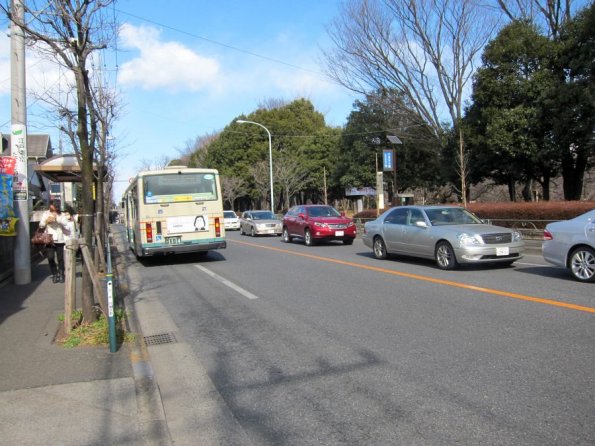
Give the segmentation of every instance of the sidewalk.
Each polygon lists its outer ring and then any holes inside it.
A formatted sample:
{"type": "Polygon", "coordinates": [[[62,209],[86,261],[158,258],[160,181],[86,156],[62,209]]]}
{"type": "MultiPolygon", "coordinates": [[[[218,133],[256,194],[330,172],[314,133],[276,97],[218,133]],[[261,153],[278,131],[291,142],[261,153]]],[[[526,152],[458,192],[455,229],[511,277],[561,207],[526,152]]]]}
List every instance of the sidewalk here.
{"type": "MultiPolygon", "coordinates": [[[[60,323],[58,316],[64,313],[64,285],[52,283],[46,259],[32,266],[32,281],[29,285],[0,284],[0,445],[171,445],[160,399],[144,347],[139,343],[120,346],[117,352],[110,354],[108,346],[67,349],[52,342],[60,323]]],[[[79,288],[81,279],[79,271],[77,278],[79,288]]],[[[131,331],[138,333],[132,326],[131,331]]]]}

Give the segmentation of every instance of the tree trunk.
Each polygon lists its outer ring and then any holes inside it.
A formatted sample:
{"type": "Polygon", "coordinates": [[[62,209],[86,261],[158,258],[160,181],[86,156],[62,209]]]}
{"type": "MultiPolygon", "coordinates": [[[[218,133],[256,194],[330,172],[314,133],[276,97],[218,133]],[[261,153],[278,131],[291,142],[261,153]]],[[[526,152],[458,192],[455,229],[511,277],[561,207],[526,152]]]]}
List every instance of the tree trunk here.
{"type": "Polygon", "coordinates": [[[562,162],[563,188],[565,200],[579,200],[582,198],[582,194],[584,175],[586,167],[586,157],[579,152],[575,160],[571,153],[566,154],[563,159],[562,162]]]}
{"type": "Polygon", "coordinates": [[[551,178],[549,172],[545,172],[543,176],[542,183],[542,189],[543,197],[542,197],[544,201],[549,201],[550,199],[550,188],[551,178]]]}
{"type": "Polygon", "coordinates": [[[463,208],[467,206],[467,159],[465,151],[464,141],[463,130],[461,125],[459,125],[459,166],[460,170],[461,192],[461,196],[463,204],[463,208]]]}
{"type": "Polygon", "coordinates": [[[509,178],[508,181],[508,188],[509,198],[511,202],[515,202],[516,200],[516,184],[514,178],[509,178]]]}
{"type": "Polygon", "coordinates": [[[522,193],[524,201],[529,202],[533,201],[532,191],[533,185],[533,180],[528,178],[525,182],[522,193]]]}
{"type": "MultiPolygon", "coordinates": [[[[94,223],[93,218],[94,214],[93,187],[94,180],[93,169],[93,147],[89,147],[89,140],[87,114],[87,101],[88,81],[87,74],[83,61],[75,73],[77,85],[77,98],[78,102],[77,113],[77,133],[81,155],[82,197],[83,210],[82,221],[82,227],[84,242],[90,249],[93,245],[94,223]]],[[[96,321],[97,317],[94,308],[93,285],[88,269],[83,266],[82,281],[82,295],[83,321],[90,323],[96,321]]]]}

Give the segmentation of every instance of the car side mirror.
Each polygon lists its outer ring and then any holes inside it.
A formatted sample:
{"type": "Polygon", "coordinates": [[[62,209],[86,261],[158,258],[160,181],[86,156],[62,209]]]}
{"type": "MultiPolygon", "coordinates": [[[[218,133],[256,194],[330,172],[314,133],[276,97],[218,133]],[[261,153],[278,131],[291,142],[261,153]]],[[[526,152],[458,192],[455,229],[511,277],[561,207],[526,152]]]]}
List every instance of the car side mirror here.
{"type": "Polygon", "coordinates": [[[299,215],[298,213],[298,218],[300,218],[304,220],[306,219],[306,218],[305,214],[301,213],[299,215]]]}
{"type": "Polygon", "coordinates": [[[423,228],[428,228],[428,226],[426,222],[424,221],[417,221],[416,223],[415,221],[415,226],[423,228]]]}
{"type": "Polygon", "coordinates": [[[341,211],[340,214],[342,217],[346,217],[344,216],[346,215],[344,211],[341,211]]]}

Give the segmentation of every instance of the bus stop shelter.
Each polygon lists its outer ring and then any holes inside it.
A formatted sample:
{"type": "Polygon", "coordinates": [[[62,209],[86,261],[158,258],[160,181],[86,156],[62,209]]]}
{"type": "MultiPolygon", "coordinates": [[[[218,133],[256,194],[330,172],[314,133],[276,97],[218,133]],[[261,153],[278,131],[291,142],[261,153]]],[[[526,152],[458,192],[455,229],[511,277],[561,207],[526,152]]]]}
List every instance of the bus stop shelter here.
{"type": "MultiPolygon", "coordinates": [[[[35,171],[52,182],[57,183],[63,183],[68,182],[77,183],[82,181],[81,176],[81,169],[75,154],[68,154],[66,155],[59,155],[47,159],[35,166],[35,171]]],[[[94,164],[94,173],[96,173],[96,167],[94,164]]]]}

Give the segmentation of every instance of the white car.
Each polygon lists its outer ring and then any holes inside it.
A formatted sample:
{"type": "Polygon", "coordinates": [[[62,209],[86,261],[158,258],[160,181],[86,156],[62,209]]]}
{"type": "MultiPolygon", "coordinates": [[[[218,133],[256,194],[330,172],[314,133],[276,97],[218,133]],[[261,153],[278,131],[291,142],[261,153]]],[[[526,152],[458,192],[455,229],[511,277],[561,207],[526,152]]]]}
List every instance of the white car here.
{"type": "Polygon", "coordinates": [[[240,228],[240,221],[237,215],[234,211],[224,211],[224,226],[225,230],[239,230],[240,228]]]}
{"type": "Polygon", "coordinates": [[[543,257],[547,262],[564,268],[568,268],[576,280],[583,282],[595,282],[595,210],[592,210],[573,219],[547,224],[544,233],[544,240],[542,246],[543,257]]]}

